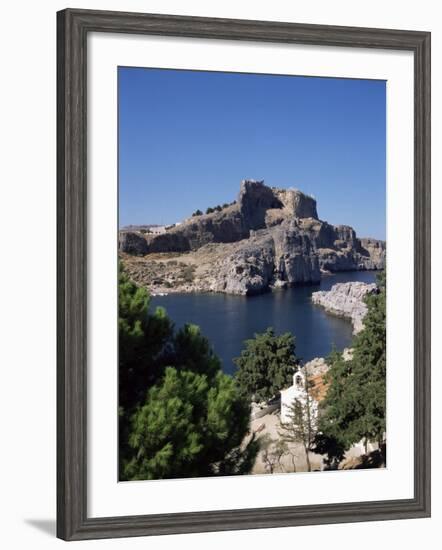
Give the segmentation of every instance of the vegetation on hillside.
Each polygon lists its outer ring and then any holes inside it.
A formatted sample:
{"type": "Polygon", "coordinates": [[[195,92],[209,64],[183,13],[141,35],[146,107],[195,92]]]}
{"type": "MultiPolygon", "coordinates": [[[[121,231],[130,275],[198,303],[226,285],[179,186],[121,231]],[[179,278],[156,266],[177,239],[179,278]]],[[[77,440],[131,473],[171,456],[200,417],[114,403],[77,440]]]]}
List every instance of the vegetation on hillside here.
{"type": "Polygon", "coordinates": [[[198,327],[189,324],[177,332],[162,307],[149,312],[149,297],[147,291],[134,285],[120,267],[119,284],[119,423],[120,451],[119,472],[121,480],[133,480],[241,474],[251,471],[259,448],[253,436],[247,445],[240,446],[248,434],[250,403],[242,398],[233,378],[222,373],[219,359],[213,352],[207,339],[202,336],[198,327]]]}
{"type": "Polygon", "coordinates": [[[319,430],[316,440],[315,452],[327,455],[329,466],[336,466],[343,458],[346,450],[361,440],[377,442],[382,450],[384,446],[386,402],[386,287],[385,272],[381,272],[378,277],[379,293],[367,295],[365,299],[368,311],[364,319],[364,329],[355,337],[352,345],[353,355],[350,360],[344,360],[341,353],[334,351],[328,361],[330,368],[325,379],[329,385],[326,396],[320,407],[319,430]]]}
{"type": "MultiPolygon", "coordinates": [[[[228,207],[235,204],[236,202],[237,201],[233,201],[230,203],[224,203],[221,205],[217,205],[213,207],[208,207],[205,212],[206,214],[210,214],[215,212],[219,212],[228,207]]],[[[195,217],[203,215],[203,212],[199,209],[196,210],[196,211],[192,213],[192,217],[195,217]]]]}

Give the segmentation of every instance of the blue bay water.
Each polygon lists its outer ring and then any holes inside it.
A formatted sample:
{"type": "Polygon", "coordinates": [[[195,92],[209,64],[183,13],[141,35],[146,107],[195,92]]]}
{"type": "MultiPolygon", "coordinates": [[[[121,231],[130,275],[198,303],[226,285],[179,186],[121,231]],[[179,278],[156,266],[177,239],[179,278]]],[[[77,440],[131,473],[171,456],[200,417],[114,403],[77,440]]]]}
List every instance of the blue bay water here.
{"type": "Polygon", "coordinates": [[[239,356],[245,339],[252,338],[255,333],[262,332],[268,327],[273,327],[276,333],[290,332],[296,337],[296,353],[302,360],[307,361],[315,357],[323,357],[328,355],[334,344],[339,350],[350,345],[352,334],[352,326],[350,321],[326,313],[322,308],[311,303],[311,293],[320,290],[329,290],[334,283],[352,281],[375,282],[377,272],[363,271],[345,272],[324,276],[320,285],[299,286],[251,297],[204,293],[198,294],[175,294],[153,297],[151,301],[151,308],[158,306],[164,307],[177,328],[187,323],[193,323],[199,325],[203,334],[208,338],[223,364],[223,369],[226,373],[233,374],[236,368],[232,358],[239,356]]]}

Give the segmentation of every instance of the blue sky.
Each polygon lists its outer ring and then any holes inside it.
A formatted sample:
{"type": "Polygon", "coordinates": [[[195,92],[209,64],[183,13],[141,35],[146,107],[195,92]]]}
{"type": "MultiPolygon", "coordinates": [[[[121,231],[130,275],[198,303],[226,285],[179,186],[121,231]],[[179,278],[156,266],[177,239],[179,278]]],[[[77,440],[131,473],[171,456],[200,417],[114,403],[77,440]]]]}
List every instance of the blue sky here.
{"type": "Polygon", "coordinates": [[[354,227],[358,235],[385,238],[386,211],[385,206],[386,186],[386,83],[381,81],[186,71],[119,67],[119,225],[179,222],[198,208],[202,209],[236,199],[241,179],[264,179],[269,186],[295,187],[316,197],[320,218],[334,224],[347,224],[354,227]]]}

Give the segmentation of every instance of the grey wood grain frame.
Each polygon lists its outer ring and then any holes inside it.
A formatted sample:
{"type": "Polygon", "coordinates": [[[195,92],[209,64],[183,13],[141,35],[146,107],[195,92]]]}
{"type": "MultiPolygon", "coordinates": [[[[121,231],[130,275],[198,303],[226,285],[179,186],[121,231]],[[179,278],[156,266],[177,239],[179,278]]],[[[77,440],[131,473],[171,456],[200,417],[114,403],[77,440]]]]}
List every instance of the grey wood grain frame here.
{"type": "Polygon", "coordinates": [[[58,249],[57,274],[57,377],[57,536],[66,540],[200,532],[425,517],[430,516],[430,33],[424,32],[253,21],[67,9],[57,14],[57,190],[57,245],[58,249]],[[402,50],[408,50],[414,53],[414,109],[415,131],[414,158],[414,215],[415,233],[414,298],[415,308],[414,331],[414,377],[415,385],[414,418],[414,495],[412,499],[338,504],[278,507],[184,513],[92,518],[87,517],[87,199],[87,102],[87,37],[90,32],[145,34],[184,37],[402,50]]]}

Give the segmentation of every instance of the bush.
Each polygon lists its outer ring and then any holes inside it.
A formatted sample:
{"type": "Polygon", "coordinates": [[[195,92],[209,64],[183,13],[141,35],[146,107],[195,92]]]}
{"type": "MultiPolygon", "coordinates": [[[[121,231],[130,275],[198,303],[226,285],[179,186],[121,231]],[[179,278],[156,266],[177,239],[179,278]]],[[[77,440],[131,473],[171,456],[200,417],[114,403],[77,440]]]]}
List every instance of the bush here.
{"type": "Polygon", "coordinates": [[[268,328],[264,333],[256,334],[254,339],[245,340],[245,348],[241,352],[240,357],[233,359],[238,368],[236,378],[241,392],[246,398],[256,400],[268,400],[278,395],[279,391],[292,383],[293,374],[297,370],[299,362],[295,354],[295,339],[289,332],[276,337],[273,328],[268,328]]]}
{"type": "Polygon", "coordinates": [[[190,283],[194,281],[195,266],[185,266],[181,274],[181,278],[186,282],[190,283]]]}

